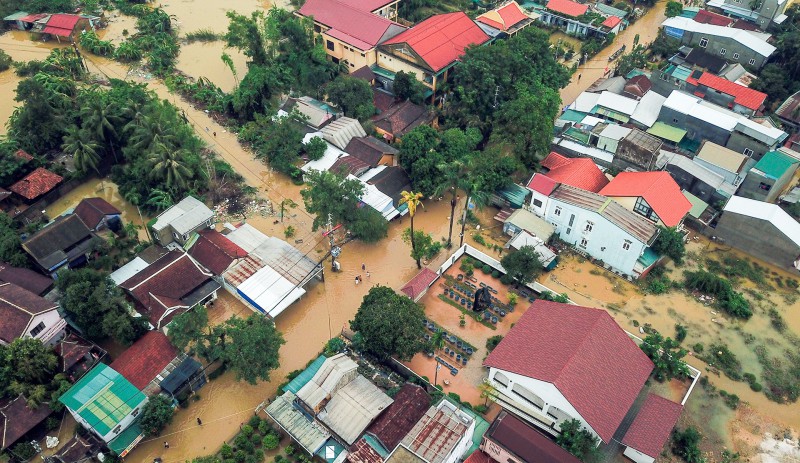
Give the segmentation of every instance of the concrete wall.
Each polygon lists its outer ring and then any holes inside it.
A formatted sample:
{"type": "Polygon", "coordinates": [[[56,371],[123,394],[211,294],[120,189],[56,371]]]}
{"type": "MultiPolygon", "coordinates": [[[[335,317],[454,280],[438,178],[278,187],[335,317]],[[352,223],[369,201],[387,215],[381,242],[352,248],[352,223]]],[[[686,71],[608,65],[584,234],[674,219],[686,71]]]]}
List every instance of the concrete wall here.
{"type": "Polygon", "coordinates": [[[729,61],[739,63],[759,69],[766,63],[766,58],[749,48],[730,38],[710,35],[685,31],[682,40],[682,44],[687,45],[698,46],[702,38],[705,38],[709,41],[704,51],[713,55],[721,57],[729,61]],[[725,54],[721,54],[721,49],[725,49],[725,54]],[[752,65],[750,59],[754,60],[752,65]],[[738,57],[734,56],[738,53],[738,57]]]}
{"type": "Polygon", "coordinates": [[[434,88],[431,83],[425,82],[425,78],[428,77],[433,78],[427,72],[426,70],[419,68],[409,62],[379,50],[377,52],[377,66],[395,73],[402,71],[408,73],[412,73],[418,81],[430,88],[434,88]]]}
{"type": "Polygon", "coordinates": [[[662,107],[659,115],[658,120],[675,127],[682,128],[687,131],[687,138],[698,141],[707,140],[725,147],[732,133],[703,120],[676,111],[667,107],[662,107]]]}
{"type": "Polygon", "coordinates": [[[763,143],[755,139],[734,130],[731,134],[726,144],[722,145],[728,148],[739,153],[745,153],[745,149],[749,149],[753,151],[753,153],[748,155],[756,161],[760,160],[766,152],[770,151],[778,144],[768,145],[763,143]]]}
{"type": "Polygon", "coordinates": [[[326,53],[329,56],[338,60],[347,60],[349,64],[349,72],[353,72],[365,66],[370,66],[376,63],[376,51],[374,48],[369,50],[363,51],[349,45],[324,33],[322,35],[322,45],[326,53]],[[333,51],[328,48],[329,44],[333,44],[333,51]]]}
{"type": "Polygon", "coordinates": [[[651,90],[667,98],[673,90],[686,90],[686,82],[675,79],[670,76],[665,76],[659,71],[653,71],[653,77],[650,79],[653,85],[651,90]]]}
{"type": "Polygon", "coordinates": [[[718,201],[726,199],[718,194],[714,188],[698,179],[691,174],[685,171],[676,165],[668,164],[666,169],[681,188],[688,191],[700,199],[711,205],[718,201]]]}
{"type": "Polygon", "coordinates": [[[793,263],[800,254],[800,247],[769,222],[730,212],[723,212],[714,233],[718,237],[723,239],[725,244],[729,245],[748,253],[756,258],[788,270],[792,269],[793,263]]]}

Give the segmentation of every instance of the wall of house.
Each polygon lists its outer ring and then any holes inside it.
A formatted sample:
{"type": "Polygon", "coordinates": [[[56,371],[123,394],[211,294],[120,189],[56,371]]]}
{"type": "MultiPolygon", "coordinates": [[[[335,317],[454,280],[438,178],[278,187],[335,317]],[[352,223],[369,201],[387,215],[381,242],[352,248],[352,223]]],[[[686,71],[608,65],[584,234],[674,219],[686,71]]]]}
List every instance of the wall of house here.
{"type": "Polygon", "coordinates": [[[491,439],[484,436],[481,443],[480,448],[482,450],[490,456],[494,461],[510,463],[529,463],[518,458],[512,453],[507,450],[502,446],[491,439]]]}
{"type": "Polygon", "coordinates": [[[797,167],[796,166],[792,169],[788,169],[780,178],[776,179],[769,178],[755,170],[751,170],[746,177],[741,186],[738,195],[771,203],[775,203],[779,197],[792,180],[797,167]],[[770,187],[767,191],[763,186],[770,187]]]}
{"type": "Polygon", "coordinates": [[[654,463],[655,459],[636,450],[630,447],[626,447],[623,455],[631,459],[636,463],[654,463]]]}
{"type": "Polygon", "coordinates": [[[530,211],[536,215],[540,217],[544,217],[550,200],[549,197],[538,192],[529,189],[532,193],[530,205],[530,211]]]}
{"type": "Polygon", "coordinates": [[[738,153],[746,154],[756,161],[760,160],[766,152],[773,150],[776,144],[768,145],[759,141],[740,132],[734,130],[731,134],[727,142],[722,146],[724,146],[738,153]],[[753,154],[745,153],[745,149],[751,150],[753,154]]]}
{"type": "Polygon", "coordinates": [[[46,345],[51,346],[63,338],[67,324],[56,309],[48,312],[42,313],[34,316],[27,328],[26,336],[30,336],[30,331],[40,323],[44,323],[45,329],[33,338],[41,340],[46,345]]]}
{"type": "Polygon", "coordinates": [[[698,141],[707,140],[725,147],[731,135],[731,132],[710,123],[689,115],[684,114],[667,107],[662,107],[657,120],[672,126],[682,128],[687,131],[687,138],[698,141]]]}
{"type": "Polygon", "coordinates": [[[655,164],[661,145],[653,152],[647,150],[631,142],[626,138],[619,141],[614,160],[612,165],[618,162],[623,162],[635,167],[638,170],[652,170],[655,164]]]}
{"type": "Polygon", "coordinates": [[[376,63],[376,52],[374,48],[366,51],[362,51],[324,33],[321,34],[323,48],[329,56],[339,61],[346,60],[349,64],[349,72],[353,72],[365,66],[370,66],[376,63]],[[328,47],[332,45],[333,51],[328,47]]]}
{"type": "Polygon", "coordinates": [[[433,84],[425,81],[426,77],[430,75],[427,70],[418,67],[407,61],[401,59],[397,57],[378,50],[377,53],[377,65],[382,68],[394,73],[402,71],[408,73],[412,73],[418,81],[430,88],[433,89],[433,84]]]}
{"type": "Polygon", "coordinates": [[[696,178],[690,173],[685,171],[677,165],[669,164],[665,167],[682,190],[686,190],[695,196],[709,204],[712,205],[719,201],[724,201],[726,198],[716,192],[715,188],[696,178]]]}
{"type": "Polygon", "coordinates": [[[646,245],[596,212],[577,207],[551,198],[546,214],[546,220],[555,226],[555,231],[561,239],[576,247],[580,251],[585,252],[596,259],[601,260],[613,269],[626,275],[633,275],[636,262],[643,253],[646,245]],[[585,230],[588,221],[593,223],[591,232],[585,230]],[[625,240],[629,241],[628,250],[624,249],[625,240]],[[557,207],[561,209],[557,215],[557,207]],[[582,244],[585,238],[586,244],[582,244]]]}
{"type": "Polygon", "coordinates": [[[753,50],[728,37],[723,37],[686,31],[683,36],[682,44],[688,45],[699,46],[699,42],[704,38],[709,41],[704,51],[711,54],[722,57],[729,61],[736,62],[759,69],[765,64],[766,58],[753,50]],[[724,49],[726,53],[720,53],[724,49]],[[749,60],[753,60],[752,65],[749,60]]]}
{"type": "MultiPolygon", "coordinates": [[[[456,414],[471,421],[467,429],[458,442],[444,459],[442,463],[457,463],[462,460],[462,457],[472,444],[472,439],[475,429],[475,420],[459,410],[457,410],[456,414]]],[[[441,402],[441,407],[449,407],[456,408],[453,404],[448,401],[441,402]]]]}
{"type": "Polygon", "coordinates": [[[734,185],[738,184],[742,180],[737,172],[731,172],[723,168],[710,163],[698,157],[693,158],[693,162],[723,177],[727,183],[734,185]]]}
{"type": "Polygon", "coordinates": [[[497,401],[505,408],[509,408],[518,417],[552,435],[560,434],[560,423],[573,419],[579,420],[587,430],[591,432],[595,437],[599,437],[592,428],[556,387],[551,383],[490,367],[489,380],[498,393],[497,401]],[[515,385],[523,388],[538,397],[542,404],[541,408],[524,399],[513,390],[515,385]],[[498,381],[497,373],[509,379],[505,386],[502,381],[498,381]]]}
{"type": "Polygon", "coordinates": [[[725,244],[735,247],[759,259],[785,269],[790,269],[800,253],[800,247],[793,242],[770,222],[730,212],[723,212],[715,230],[714,235],[724,240],[725,244]],[[770,237],[766,241],[764,237],[770,237]]]}
{"type": "Polygon", "coordinates": [[[654,91],[660,95],[666,97],[668,97],[673,90],[686,90],[686,82],[676,79],[665,73],[658,71],[653,71],[653,77],[650,79],[653,85],[650,91],[654,91]]]}

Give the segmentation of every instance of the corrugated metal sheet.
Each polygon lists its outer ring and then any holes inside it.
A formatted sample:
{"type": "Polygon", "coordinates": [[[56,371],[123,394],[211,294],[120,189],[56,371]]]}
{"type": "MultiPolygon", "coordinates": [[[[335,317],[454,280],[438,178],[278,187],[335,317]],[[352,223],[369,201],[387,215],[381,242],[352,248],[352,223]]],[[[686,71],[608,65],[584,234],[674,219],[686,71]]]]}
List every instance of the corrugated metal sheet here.
{"type": "Polygon", "coordinates": [[[308,418],[294,406],[295,395],[291,392],[287,392],[282,395],[277,397],[270,403],[266,409],[267,414],[283,429],[310,454],[315,454],[323,446],[330,436],[326,430],[312,420],[308,418]]]}
{"type": "Polygon", "coordinates": [[[444,400],[436,407],[431,407],[417,424],[402,441],[402,445],[429,463],[441,463],[456,446],[464,436],[473,420],[471,417],[461,412],[450,402],[444,400]]]}
{"type": "Polygon", "coordinates": [[[307,405],[311,409],[318,410],[324,400],[328,399],[331,395],[350,382],[358,375],[357,370],[358,365],[351,359],[344,354],[338,354],[327,359],[311,380],[298,391],[297,397],[307,405]]]}
{"type": "Polygon", "coordinates": [[[353,444],[374,419],[394,401],[365,377],[359,375],[345,386],[335,393],[318,417],[324,423],[341,438],[349,444],[353,444]]]}
{"type": "Polygon", "coordinates": [[[296,394],[304,385],[308,383],[321,367],[327,358],[323,355],[321,355],[316,359],[296,377],[287,384],[283,389],[284,392],[288,391],[296,394]]]}
{"type": "Polygon", "coordinates": [[[274,318],[294,302],[304,295],[306,291],[281,275],[271,267],[265,266],[237,287],[237,291],[260,310],[274,318]]]}

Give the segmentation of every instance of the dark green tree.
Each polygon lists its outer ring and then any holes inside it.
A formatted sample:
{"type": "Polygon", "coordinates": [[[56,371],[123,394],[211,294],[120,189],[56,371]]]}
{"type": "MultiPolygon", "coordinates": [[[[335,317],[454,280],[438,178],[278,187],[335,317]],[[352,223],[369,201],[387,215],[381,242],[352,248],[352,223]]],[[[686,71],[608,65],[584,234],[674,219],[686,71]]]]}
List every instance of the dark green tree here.
{"type": "Polygon", "coordinates": [[[418,81],[413,73],[407,73],[403,71],[399,71],[395,76],[395,79],[393,83],[393,90],[396,98],[402,101],[409,100],[416,104],[422,104],[424,101],[426,88],[422,83],[418,81]]]}
{"type": "Polygon", "coordinates": [[[246,124],[240,133],[240,139],[251,142],[256,150],[256,157],[266,159],[271,167],[280,172],[291,175],[299,169],[294,165],[303,149],[303,134],[299,131],[295,117],[292,115],[275,119],[257,114],[255,121],[246,124]]]}
{"type": "Polygon", "coordinates": [[[682,431],[676,428],[673,432],[672,439],[672,445],[671,449],[673,454],[681,458],[688,463],[705,463],[706,459],[702,455],[699,445],[703,437],[696,428],[690,426],[682,431]]]}
{"type": "Polygon", "coordinates": [[[505,255],[501,260],[501,264],[505,269],[507,274],[514,279],[516,287],[523,286],[535,280],[537,276],[541,274],[543,270],[543,266],[539,257],[533,246],[523,246],[518,250],[505,255]]]}
{"type": "Polygon", "coordinates": [[[183,351],[193,343],[201,339],[208,325],[208,312],[204,305],[198,305],[190,310],[174,317],[169,329],[168,336],[172,344],[177,348],[183,351]]]}
{"type": "Polygon", "coordinates": [[[325,140],[319,137],[313,137],[304,145],[304,149],[309,159],[313,161],[321,159],[327,149],[328,145],[325,140]]]}
{"type": "Polygon", "coordinates": [[[513,151],[523,164],[530,168],[549,153],[553,129],[553,121],[560,110],[561,100],[559,93],[554,89],[535,83],[529,87],[525,87],[515,90],[518,96],[513,100],[507,102],[497,110],[494,120],[497,127],[492,134],[492,142],[500,144],[507,144],[513,147],[513,151]]]}
{"type": "Polygon", "coordinates": [[[0,216],[0,260],[13,266],[24,267],[28,267],[28,258],[21,246],[20,232],[14,226],[11,217],[3,212],[0,216]]]}
{"type": "Polygon", "coordinates": [[[160,394],[151,397],[142,410],[139,424],[146,435],[151,437],[159,435],[164,428],[171,422],[174,414],[173,404],[170,398],[160,394]]]}
{"type": "Polygon", "coordinates": [[[358,333],[361,341],[360,348],[382,360],[395,356],[402,360],[408,360],[415,354],[424,349],[425,345],[422,340],[424,313],[422,306],[405,297],[398,294],[390,288],[378,285],[371,288],[368,294],[364,298],[355,317],[350,323],[350,328],[358,333]]]}
{"type": "Polygon", "coordinates": [[[665,15],[669,18],[673,17],[678,16],[683,12],[683,5],[681,2],[671,1],[667,1],[665,9],[665,15]]]}
{"type": "Polygon", "coordinates": [[[439,172],[438,166],[446,162],[444,156],[437,150],[439,143],[439,133],[431,127],[426,125],[421,125],[408,132],[403,138],[403,142],[400,146],[399,163],[409,175],[416,190],[422,192],[426,197],[432,195],[436,189],[439,172]]]}
{"type": "Polygon", "coordinates": [[[665,338],[658,332],[653,332],[646,337],[640,347],[648,356],[653,362],[655,366],[653,372],[655,379],[662,382],[674,378],[682,379],[689,377],[690,372],[687,365],[682,359],[686,356],[688,352],[680,346],[679,342],[675,341],[669,337],[665,338]]]}
{"type": "MultiPolygon", "coordinates": [[[[431,259],[441,250],[442,244],[434,239],[430,234],[424,232],[417,229],[414,233],[415,241],[414,246],[411,247],[411,258],[419,262],[420,259],[431,259]]],[[[411,243],[411,229],[406,229],[403,233],[403,241],[409,244],[411,243]]]]}
{"type": "Polygon", "coordinates": [[[684,234],[678,231],[676,227],[668,227],[658,226],[660,231],[658,236],[652,247],[655,252],[661,255],[665,255],[671,258],[678,266],[682,263],[685,253],[684,234]]]}
{"type": "Polygon", "coordinates": [[[560,433],[556,438],[556,443],[583,462],[586,463],[594,463],[600,460],[600,454],[597,447],[599,443],[599,439],[582,426],[581,422],[576,419],[571,419],[560,424],[560,433]]]}
{"type": "Polygon", "coordinates": [[[372,90],[368,82],[357,78],[342,75],[338,77],[326,87],[326,92],[330,101],[344,112],[345,116],[355,118],[361,121],[364,121],[375,115],[375,107],[373,103],[373,99],[372,90]]]}
{"type": "Polygon", "coordinates": [[[666,57],[670,57],[676,53],[680,46],[680,40],[670,37],[661,29],[656,38],[650,45],[650,49],[654,56],[666,57]]]}

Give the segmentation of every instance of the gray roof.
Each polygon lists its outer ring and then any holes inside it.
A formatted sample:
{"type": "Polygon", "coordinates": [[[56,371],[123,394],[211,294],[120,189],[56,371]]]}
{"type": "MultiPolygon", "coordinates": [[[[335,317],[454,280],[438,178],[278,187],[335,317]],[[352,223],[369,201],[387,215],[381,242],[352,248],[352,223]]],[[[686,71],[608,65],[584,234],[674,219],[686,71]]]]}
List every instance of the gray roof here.
{"type": "Polygon", "coordinates": [[[174,231],[182,235],[193,231],[202,224],[214,217],[213,211],[200,201],[192,196],[188,196],[171,207],[158,216],[152,228],[159,232],[167,227],[172,227],[174,231]]]}
{"type": "Polygon", "coordinates": [[[309,407],[314,410],[318,410],[320,406],[325,400],[330,398],[334,393],[356,378],[358,365],[351,359],[344,354],[338,354],[327,359],[309,382],[304,385],[297,393],[297,397],[309,407]]]}
{"type": "Polygon", "coordinates": [[[126,281],[146,268],[149,264],[149,263],[137,255],[136,257],[115,271],[110,274],[110,278],[114,281],[115,284],[119,285],[126,281]]]}
{"type": "Polygon", "coordinates": [[[715,189],[716,191],[729,197],[733,195],[737,189],[737,187],[725,181],[725,178],[715,172],[688,158],[676,153],[664,152],[669,154],[662,162],[666,161],[665,164],[675,166],[686,172],[699,180],[715,189]]]}
{"type": "Polygon", "coordinates": [[[77,215],[71,214],[56,219],[22,243],[23,248],[45,269],[51,269],[58,265],[66,260],[71,260],[89,251],[99,240],[86,226],[77,215]]]}
{"type": "Polygon", "coordinates": [[[346,117],[342,117],[324,127],[321,131],[324,139],[340,149],[345,149],[353,137],[364,137],[368,136],[358,120],[346,117]]]}
{"type": "Polygon", "coordinates": [[[548,241],[556,229],[543,219],[528,211],[523,209],[517,209],[506,219],[505,223],[510,223],[526,231],[544,241],[548,241]]]}
{"type": "Polygon", "coordinates": [[[635,238],[641,242],[647,244],[658,235],[655,224],[634,212],[627,209],[612,199],[599,194],[577,188],[565,184],[561,184],[550,194],[550,198],[595,212],[635,238]]]}
{"type": "Polygon", "coordinates": [[[394,401],[364,376],[359,375],[335,393],[325,407],[323,411],[319,413],[318,418],[347,443],[352,445],[377,416],[393,403],[394,401]]]}
{"type": "Polygon", "coordinates": [[[330,435],[324,428],[308,418],[294,406],[295,395],[291,392],[287,392],[282,395],[277,397],[270,403],[266,409],[267,414],[274,420],[297,442],[307,451],[312,454],[316,453],[326,442],[330,435]]]}

